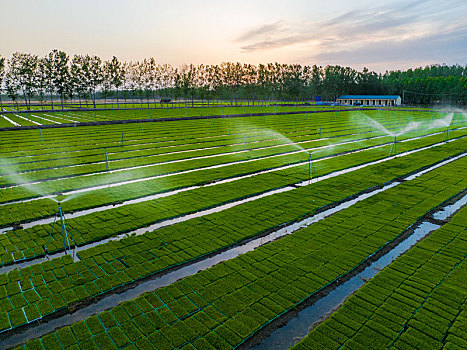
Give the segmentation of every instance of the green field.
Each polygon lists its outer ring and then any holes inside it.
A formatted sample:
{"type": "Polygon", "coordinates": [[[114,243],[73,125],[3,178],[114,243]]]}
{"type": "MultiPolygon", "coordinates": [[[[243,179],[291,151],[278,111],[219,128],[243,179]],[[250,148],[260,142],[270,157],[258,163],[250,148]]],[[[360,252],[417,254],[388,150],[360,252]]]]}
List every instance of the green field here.
{"type": "MultiPolygon", "coordinates": [[[[466,191],[467,120],[464,113],[423,110],[347,110],[333,106],[201,107],[171,108],[4,114],[15,123],[35,129],[0,131],[0,348],[45,349],[218,349],[246,348],[267,334],[274,323],[292,317],[292,311],[352,272],[389,244],[405,236],[409,228],[434,208],[466,191]],[[301,226],[275,239],[163,283],[165,277],[220,255],[366,193],[373,194],[319,221],[301,226]],[[83,126],[79,123],[142,119],[137,123],[83,126]],[[56,216],[59,202],[65,218],[66,236],[56,216]],[[69,127],[39,129],[39,125],[73,123],[69,127]],[[157,119],[196,116],[207,118],[163,121],[157,119]],[[41,323],[58,322],[53,328],[38,330],[41,323]],[[242,117],[208,118],[237,114],[242,117]],[[155,282],[152,288],[137,289],[155,282]]],[[[466,250],[465,210],[391,264],[345,302],[329,319],[315,328],[296,348],[322,349],[327,348],[463,348],[467,342],[464,313],[466,282],[461,277],[466,250]],[[438,315],[432,319],[425,307],[438,315]],[[435,269],[445,263],[446,269],[435,269]]],[[[9,120],[0,117],[0,128],[14,126],[9,120]]]]}

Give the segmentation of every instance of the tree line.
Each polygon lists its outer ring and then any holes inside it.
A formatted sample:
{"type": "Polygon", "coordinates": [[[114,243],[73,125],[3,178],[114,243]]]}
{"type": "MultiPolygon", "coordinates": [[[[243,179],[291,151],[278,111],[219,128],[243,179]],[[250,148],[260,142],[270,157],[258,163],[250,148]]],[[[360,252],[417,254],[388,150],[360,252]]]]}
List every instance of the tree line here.
{"type": "Polygon", "coordinates": [[[153,57],[140,61],[122,62],[116,57],[106,61],[95,55],[75,55],[71,57],[63,51],[54,50],[44,57],[16,51],[8,61],[0,56],[0,97],[5,94],[14,102],[22,101],[28,109],[34,101],[53,106],[58,99],[62,108],[69,103],[90,103],[96,108],[96,100],[112,98],[118,104],[127,99],[138,99],[141,104],[160,99],[181,99],[191,101],[229,100],[233,104],[240,100],[254,105],[256,101],[272,100],[309,101],[320,95],[322,100],[334,101],[340,94],[382,94],[403,95],[405,104],[424,104],[449,103],[465,105],[467,98],[467,65],[433,65],[414,69],[389,71],[379,74],[366,68],[361,71],[336,65],[326,66],[270,63],[257,65],[227,62],[216,65],[202,65],[185,64],[178,67],[157,63],[153,57]]]}

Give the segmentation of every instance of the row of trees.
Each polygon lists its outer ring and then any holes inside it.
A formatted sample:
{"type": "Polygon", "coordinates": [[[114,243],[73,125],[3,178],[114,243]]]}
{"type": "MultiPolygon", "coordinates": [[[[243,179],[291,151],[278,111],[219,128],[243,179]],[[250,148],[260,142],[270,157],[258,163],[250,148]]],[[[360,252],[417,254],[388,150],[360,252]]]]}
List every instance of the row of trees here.
{"type": "Polygon", "coordinates": [[[142,102],[164,98],[191,100],[199,99],[208,101],[213,99],[230,100],[232,104],[239,100],[254,103],[259,100],[288,100],[297,101],[310,100],[317,96],[321,96],[323,100],[334,100],[339,94],[393,94],[404,95],[406,103],[431,104],[438,102],[466,104],[467,78],[467,66],[453,65],[435,65],[403,71],[390,71],[383,74],[378,74],[365,68],[361,72],[349,67],[333,66],[304,66],[296,64],[284,64],[272,63],[255,65],[226,62],[219,65],[183,65],[177,68],[167,64],[158,64],[153,57],[135,62],[123,62],[114,57],[106,62],[97,56],[85,55],[76,55],[69,57],[64,51],[54,50],[44,57],[20,52],[15,52],[9,60],[0,57],[0,98],[3,92],[13,101],[23,100],[28,109],[34,99],[42,104],[48,99],[53,108],[54,101],[58,96],[62,109],[65,103],[79,103],[80,107],[84,100],[89,101],[96,107],[96,99],[104,99],[113,98],[118,104],[121,99],[138,99],[142,102]]]}

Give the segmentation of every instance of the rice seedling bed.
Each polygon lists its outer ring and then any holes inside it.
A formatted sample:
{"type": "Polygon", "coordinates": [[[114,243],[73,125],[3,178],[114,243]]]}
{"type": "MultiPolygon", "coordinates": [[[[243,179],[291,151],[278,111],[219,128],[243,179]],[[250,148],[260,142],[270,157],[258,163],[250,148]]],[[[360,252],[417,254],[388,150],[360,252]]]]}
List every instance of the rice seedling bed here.
{"type": "Polygon", "coordinates": [[[324,349],[373,349],[378,348],[411,349],[415,348],[434,349],[449,348],[456,349],[465,348],[467,342],[465,304],[467,298],[465,277],[467,271],[466,258],[467,236],[466,228],[467,208],[464,208],[447,224],[434,232],[378,274],[352,296],[328,319],[313,329],[311,333],[292,349],[314,349],[318,346],[324,349]]]}
{"type": "MultiPolygon", "coordinates": [[[[160,221],[209,208],[295,183],[306,180],[308,175],[305,171],[308,164],[304,164],[299,167],[248,177],[244,179],[207,187],[202,187],[163,198],[137,203],[69,219],[67,224],[76,231],[74,238],[79,246],[84,244],[130,231],[153,224],[160,221]]],[[[51,224],[35,225],[27,229],[10,231],[1,236],[0,255],[3,264],[44,254],[44,245],[48,242],[48,252],[63,250],[63,243],[60,234],[60,226],[56,225],[53,237],[49,240],[49,236],[52,231],[51,224]]],[[[352,154],[344,155],[317,162],[314,166],[319,172],[320,176],[357,165],[387,157],[387,149],[375,149],[352,154]]],[[[63,203],[64,209],[69,211],[77,209],[73,204],[79,200],[80,205],[95,207],[103,198],[93,191],[86,196],[63,203]]],[[[21,213],[16,213],[19,217],[25,219],[30,212],[30,218],[37,213],[34,206],[17,204],[2,209],[11,211],[3,215],[4,220],[11,221],[11,213],[15,214],[15,208],[21,208],[21,213]]],[[[462,139],[446,145],[446,152],[434,152],[433,158],[426,158],[431,164],[435,159],[440,160],[448,154],[456,154],[459,144],[465,144],[466,140],[462,139]]],[[[40,213],[44,217],[52,215],[56,212],[56,204],[48,199],[43,201],[49,205],[43,207],[40,213]]],[[[219,170],[212,170],[212,176],[219,177],[219,170]]],[[[241,173],[250,172],[241,167],[237,170],[241,173]]],[[[421,140],[416,140],[416,148],[420,147],[421,140]]],[[[419,161],[416,167],[411,166],[412,171],[421,165],[419,161]]],[[[193,175],[193,181],[196,181],[198,175],[193,175]]],[[[106,188],[99,191],[106,194],[106,188]]],[[[180,178],[187,180],[186,174],[180,178]]],[[[335,183],[342,181],[337,179],[335,183]]]]}
{"type": "MultiPolygon", "coordinates": [[[[291,235],[169,285],[124,303],[105,312],[74,324],[60,331],[74,336],[69,340],[81,348],[93,345],[102,348],[121,348],[110,334],[126,336],[122,341],[137,347],[165,345],[169,348],[186,346],[224,348],[236,347],[270,322],[356,267],[396,237],[432,208],[464,189],[459,176],[465,169],[465,163],[457,161],[363,201],[316,224],[300,230],[291,235]]],[[[130,264],[138,274],[151,270],[153,261],[139,251],[132,260],[121,258],[126,265],[130,264]],[[143,257],[140,264],[137,257],[143,257]]],[[[56,260],[57,265],[63,263],[65,272],[72,275],[85,273],[86,262],[73,263],[67,259],[56,260]]],[[[61,291],[61,303],[50,295],[57,308],[75,300],[77,293],[64,293],[63,288],[67,290],[64,281],[53,285],[61,291]]],[[[30,342],[26,347],[36,344],[47,348],[60,339],[57,331],[30,342]]],[[[94,283],[103,291],[114,288],[122,282],[106,276],[104,271],[102,279],[106,282],[94,283]]],[[[106,258],[98,259],[94,256],[91,269],[105,265],[106,258]]],[[[10,319],[16,324],[23,322],[12,309],[10,319]]],[[[46,270],[55,272],[55,261],[50,261],[46,270]]],[[[120,271],[131,273],[122,266],[120,271]]],[[[129,252],[119,248],[116,252],[129,252]]],[[[107,260],[115,261],[107,254],[107,260]]],[[[199,246],[199,235],[195,239],[199,246]]],[[[183,247],[181,255],[188,249],[183,247]]]]}

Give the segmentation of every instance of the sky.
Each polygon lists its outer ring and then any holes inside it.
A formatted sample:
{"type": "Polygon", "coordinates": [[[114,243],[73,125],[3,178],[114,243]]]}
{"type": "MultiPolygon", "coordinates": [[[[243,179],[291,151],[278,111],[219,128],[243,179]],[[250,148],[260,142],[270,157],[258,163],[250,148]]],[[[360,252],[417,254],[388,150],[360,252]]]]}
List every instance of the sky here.
{"type": "Polygon", "coordinates": [[[467,0],[426,1],[372,0],[326,0],[236,0],[232,1],[212,0],[0,0],[0,56],[8,58],[16,51],[44,56],[53,49],[63,50],[69,54],[90,54],[109,59],[114,55],[125,61],[136,61],[152,56],[160,63],[168,63],[176,66],[182,64],[219,64],[227,61],[257,64],[269,62],[349,66],[360,70],[365,67],[378,72],[436,64],[467,64],[467,0]]]}

